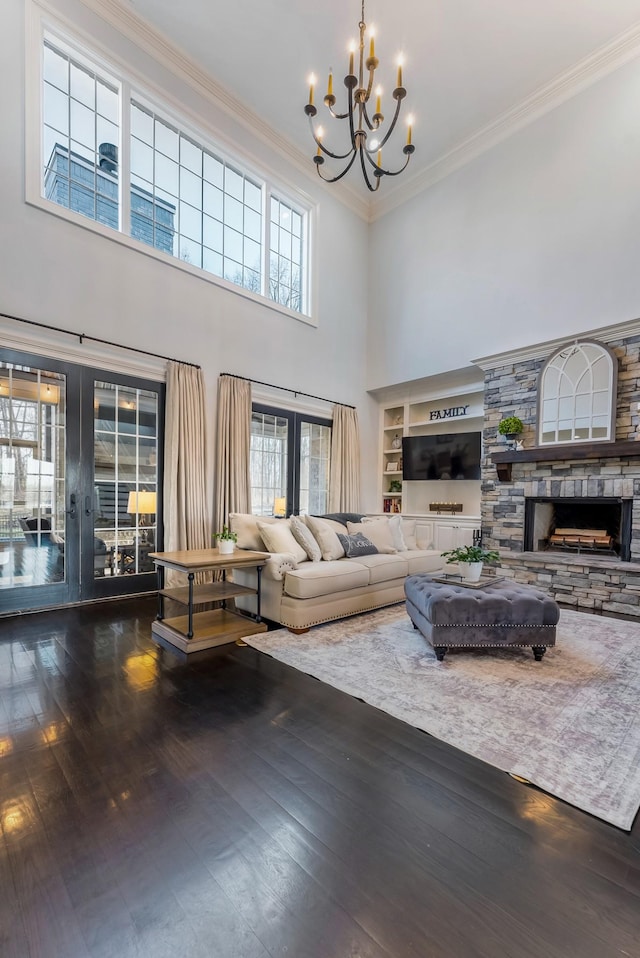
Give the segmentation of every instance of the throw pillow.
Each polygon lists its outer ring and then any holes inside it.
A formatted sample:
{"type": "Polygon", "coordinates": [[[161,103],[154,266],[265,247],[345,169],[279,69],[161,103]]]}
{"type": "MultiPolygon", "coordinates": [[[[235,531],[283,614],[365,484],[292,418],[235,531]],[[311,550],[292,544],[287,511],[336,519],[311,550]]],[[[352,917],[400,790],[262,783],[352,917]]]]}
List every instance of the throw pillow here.
{"type": "Polygon", "coordinates": [[[291,531],[298,544],[303,548],[309,560],[316,562],[322,560],[322,553],[319,545],[311,531],[304,522],[298,516],[291,516],[289,520],[291,531]]]}
{"type": "Polygon", "coordinates": [[[348,522],[347,526],[349,534],[354,534],[361,533],[366,537],[375,545],[378,552],[385,554],[392,554],[398,551],[394,544],[391,529],[388,520],[384,518],[380,518],[364,523],[356,523],[348,522]]]}
{"type": "Polygon", "coordinates": [[[238,548],[254,551],[264,551],[265,545],[262,537],[257,527],[257,520],[274,523],[281,520],[273,518],[262,518],[249,514],[229,513],[229,526],[231,531],[237,534],[238,538],[237,543],[238,548]]]}
{"type": "MultiPolygon", "coordinates": [[[[378,550],[371,540],[366,537],[362,532],[356,532],[352,534],[337,534],[340,541],[343,547],[347,558],[351,558],[369,555],[378,554],[378,550]]],[[[347,525],[354,525],[352,522],[347,525]]]]}
{"type": "Polygon", "coordinates": [[[307,560],[307,555],[305,550],[295,539],[290,528],[288,521],[280,519],[273,523],[258,521],[257,526],[267,550],[273,553],[285,553],[293,555],[296,562],[300,563],[307,560]]]}
{"type": "Polygon", "coordinates": [[[401,525],[403,537],[406,545],[406,550],[415,550],[418,548],[416,534],[416,520],[403,518],[401,516],[401,525]]]}
{"type": "Polygon", "coordinates": [[[402,515],[394,515],[382,520],[378,517],[363,517],[361,521],[365,524],[373,523],[381,521],[387,522],[390,529],[393,545],[397,552],[402,552],[407,551],[408,547],[403,536],[402,527],[402,515]]]}
{"type": "Polygon", "coordinates": [[[322,559],[326,561],[330,561],[342,558],[345,554],[344,548],[338,537],[327,521],[319,519],[315,517],[307,515],[305,521],[319,545],[322,553],[322,559]]]}

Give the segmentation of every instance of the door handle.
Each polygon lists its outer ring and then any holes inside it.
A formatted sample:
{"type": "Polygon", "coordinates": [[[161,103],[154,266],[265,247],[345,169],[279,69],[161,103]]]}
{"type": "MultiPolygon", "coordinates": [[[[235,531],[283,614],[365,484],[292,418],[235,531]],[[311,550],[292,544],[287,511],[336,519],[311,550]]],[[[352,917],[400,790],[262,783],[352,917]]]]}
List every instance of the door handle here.
{"type": "Polygon", "coordinates": [[[85,508],[84,512],[87,517],[91,516],[93,512],[92,505],[92,497],[88,495],[85,498],[85,508]]]}
{"type": "Polygon", "coordinates": [[[66,509],[66,513],[71,519],[75,519],[77,516],[77,496],[75,493],[71,493],[69,503],[70,501],[70,507],[67,511],[66,509]]]}

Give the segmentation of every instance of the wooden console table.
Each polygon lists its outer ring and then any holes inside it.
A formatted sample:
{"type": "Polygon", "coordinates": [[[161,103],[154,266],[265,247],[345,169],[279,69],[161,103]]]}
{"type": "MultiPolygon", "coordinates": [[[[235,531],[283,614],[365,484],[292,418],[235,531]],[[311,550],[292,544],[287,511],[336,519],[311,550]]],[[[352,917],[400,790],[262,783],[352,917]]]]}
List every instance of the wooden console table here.
{"type": "Polygon", "coordinates": [[[261,620],[260,599],[261,571],[269,557],[263,553],[237,549],[230,555],[220,555],[218,549],[208,549],[155,553],[150,553],[158,574],[158,616],[152,627],[152,634],[186,653],[197,651],[233,642],[244,636],[268,630],[267,625],[261,620]],[[239,585],[227,579],[226,571],[243,567],[255,567],[257,572],[257,589],[239,585]],[[226,600],[241,595],[256,595],[256,615],[227,609],[226,600]],[[164,588],[164,569],[170,569],[187,575],[187,586],[175,588],[164,588]],[[187,614],[167,619],[164,614],[164,601],[167,597],[187,606],[187,614]],[[194,585],[195,573],[204,571],[222,571],[222,581],[194,585]],[[194,606],[220,602],[217,609],[194,612],[194,606]]]}

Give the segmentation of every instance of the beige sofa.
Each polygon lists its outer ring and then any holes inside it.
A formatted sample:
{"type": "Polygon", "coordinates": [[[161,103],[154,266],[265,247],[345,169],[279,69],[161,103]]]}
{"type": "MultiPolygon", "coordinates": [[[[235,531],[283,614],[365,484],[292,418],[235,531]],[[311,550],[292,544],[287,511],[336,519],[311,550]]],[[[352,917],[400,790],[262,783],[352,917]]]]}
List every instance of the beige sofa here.
{"type": "MultiPolygon", "coordinates": [[[[312,561],[290,552],[272,552],[262,572],[261,593],[261,613],[264,618],[279,623],[294,632],[304,632],[317,624],[400,602],[404,600],[404,582],[407,575],[418,573],[431,573],[443,570],[444,562],[439,551],[423,548],[424,543],[416,540],[416,520],[401,519],[405,550],[329,560],[312,561]]],[[[243,514],[230,514],[230,529],[238,535],[238,547],[267,552],[257,522],[286,523],[290,520],[276,519],[267,520],[243,514]]],[[[234,570],[234,582],[252,587],[256,586],[256,570],[234,570]]],[[[240,598],[235,601],[239,608],[255,611],[255,598],[240,598]]],[[[344,525],[325,519],[335,531],[348,532],[344,525]]]]}

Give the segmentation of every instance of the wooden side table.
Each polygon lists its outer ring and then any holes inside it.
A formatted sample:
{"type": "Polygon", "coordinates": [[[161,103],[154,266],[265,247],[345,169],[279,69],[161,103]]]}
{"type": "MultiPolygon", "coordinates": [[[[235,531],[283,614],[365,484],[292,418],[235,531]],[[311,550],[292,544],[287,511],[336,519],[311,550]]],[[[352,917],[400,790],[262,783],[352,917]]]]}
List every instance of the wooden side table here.
{"type": "Polygon", "coordinates": [[[244,636],[266,631],[268,626],[261,620],[260,600],[261,572],[268,558],[268,554],[236,549],[232,554],[220,555],[218,549],[207,549],[156,553],[150,553],[158,574],[158,616],[152,627],[152,634],[186,653],[198,651],[233,642],[244,636]],[[242,586],[227,579],[227,571],[243,567],[255,567],[257,572],[257,588],[242,586]],[[226,608],[227,600],[240,595],[256,595],[256,611],[255,615],[226,608]],[[164,569],[170,569],[187,575],[187,586],[164,589],[164,569]],[[164,614],[164,601],[167,597],[187,606],[187,614],[167,619],[164,614]],[[222,581],[194,585],[195,573],[203,571],[222,571],[222,581]],[[193,607],[215,602],[220,603],[220,608],[196,612],[193,607]]]}

